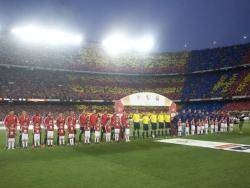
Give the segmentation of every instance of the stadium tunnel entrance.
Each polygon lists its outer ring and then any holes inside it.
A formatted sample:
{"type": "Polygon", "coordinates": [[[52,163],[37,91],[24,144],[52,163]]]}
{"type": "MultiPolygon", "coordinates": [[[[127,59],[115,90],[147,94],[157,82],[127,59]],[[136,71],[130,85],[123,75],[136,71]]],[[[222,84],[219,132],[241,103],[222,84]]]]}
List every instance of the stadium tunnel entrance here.
{"type": "Polygon", "coordinates": [[[156,93],[148,92],[139,92],[141,93],[136,93],[126,96],[119,100],[115,101],[115,106],[114,106],[116,114],[120,114],[124,111],[124,107],[126,106],[137,107],[155,107],[168,108],[171,114],[176,112],[176,105],[173,101],[162,95],[156,93]]]}

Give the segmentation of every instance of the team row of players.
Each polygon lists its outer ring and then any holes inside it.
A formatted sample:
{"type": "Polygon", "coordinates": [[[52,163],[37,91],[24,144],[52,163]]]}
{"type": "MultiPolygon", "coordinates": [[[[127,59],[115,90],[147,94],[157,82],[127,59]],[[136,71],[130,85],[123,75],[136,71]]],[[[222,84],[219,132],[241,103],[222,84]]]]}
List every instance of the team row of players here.
{"type": "MultiPolygon", "coordinates": [[[[156,137],[156,129],[158,129],[158,135],[163,134],[163,130],[165,129],[165,134],[170,131],[171,125],[170,126],[171,119],[170,114],[161,112],[159,114],[153,113],[150,116],[148,113],[140,114],[136,111],[132,116],[128,116],[125,112],[119,116],[115,114],[110,115],[106,112],[99,116],[94,110],[91,115],[84,112],[77,118],[73,110],[68,117],[64,117],[63,113],[60,113],[56,119],[56,123],[58,130],[58,134],[59,144],[64,144],[65,142],[64,138],[65,134],[65,124],[67,125],[69,142],[70,146],[75,144],[76,126],[77,121],[79,122],[81,131],[79,141],[84,133],[84,142],[89,143],[92,130],[95,134],[95,142],[100,142],[100,134],[105,134],[107,143],[111,141],[111,133],[114,132],[114,137],[115,141],[119,141],[121,132],[125,133],[124,134],[125,141],[129,141],[130,129],[129,117],[132,120],[134,127],[133,135],[135,139],[135,132],[139,136],[140,123],[143,123],[143,138],[145,134],[147,137],[150,123],[152,127],[151,136],[156,137]]],[[[7,131],[8,141],[8,148],[14,148],[14,143],[15,141],[17,124],[20,124],[20,129],[22,144],[23,148],[28,146],[28,130],[31,121],[33,125],[34,141],[34,146],[39,146],[41,141],[41,125],[44,125],[46,133],[45,135],[48,146],[52,146],[54,137],[54,119],[50,113],[43,119],[41,115],[37,112],[31,119],[24,110],[18,118],[12,110],[5,118],[4,123],[7,131]]],[[[188,119],[184,122],[179,118],[176,126],[174,125],[178,131],[180,137],[185,129],[185,134],[196,134],[208,133],[208,121],[209,121],[211,132],[218,132],[219,124],[220,123],[220,128],[221,132],[226,131],[226,118],[220,120],[214,119],[209,120],[208,118],[200,119],[196,121],[193,118],[190,122],[188,119]]]]}

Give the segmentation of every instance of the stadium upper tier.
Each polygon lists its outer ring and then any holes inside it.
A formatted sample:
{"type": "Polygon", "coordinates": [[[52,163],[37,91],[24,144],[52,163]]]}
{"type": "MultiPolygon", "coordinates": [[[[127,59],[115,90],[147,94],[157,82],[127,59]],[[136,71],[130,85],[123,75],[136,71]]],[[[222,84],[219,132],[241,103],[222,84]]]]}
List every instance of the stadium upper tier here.
{"type": "Polygon", "coordinates": [[[93,74],[69,72],[18,68],[8,68],[2,67],[0,70],[0,98],[4,98],[17,99],[21,98],[46,99],[59,99],[62,101],[101,100],[110,101],[118,99],[133,93],[145,91],[159,93],[173,100],[205,99],[215,97],[223,97],[225,98],[235,96],[250,96],[250,68],[239,68],[228,71],[223,71],[202,73],[183,75],[153,76],[110,75],[93,74]]]}
{"type": "Polygon", "coordinates": [[[226,67],[234,67],[246,65],[250,65],[250,44],[246,44],[227,47],[201,50],[186,52],[167,53],[143,54],[125,54],[115,57],[111,57],[106,54],[103,48],[99,45],[90,44],[82,47],[56,47],[26,44],[24,44],[12,37],[7,35],[8,36],[0,36],[0,64],[11,65],[39,67],[84,71],[117,73],[150,74],[158,74],[187,73],[225,68],[226,67]]]}

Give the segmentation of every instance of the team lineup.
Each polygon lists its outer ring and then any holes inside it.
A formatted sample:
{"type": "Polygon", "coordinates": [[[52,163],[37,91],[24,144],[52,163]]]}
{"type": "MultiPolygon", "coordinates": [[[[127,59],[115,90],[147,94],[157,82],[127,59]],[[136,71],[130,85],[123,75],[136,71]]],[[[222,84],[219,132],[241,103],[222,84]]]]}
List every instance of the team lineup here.
{"type": "Polygon", "coordinates": [[[130,130],[133,125],[133,139],[146,138],[160,138],[170,136],[178,136],[199,135],[203,134],[233,131],[235,118],[226,114],[208,114],[208,113],[192,111],[177,113],[174,116],[168,112],[161,111],[157,114],[154,110],[152,113],[146,112],[141,113],[137,110],[132,113],[127,114],[125,111],[121,114],[110,114],[106,111],[102,113],[97,113],[94,109],[91,113],[84,111],[77,117],[74,111],[71,111],[67,117],[63,113],[59,113],[55,119],[50,111],[44,118],[37,112],[31,117],[24,110],[19,117],[12,111],[5,117],[4,124],[6,131],[6,149],[13,149],[17,146],[16,137],[19,136],[19,147],[24,148],[28,148],[30,135],[29,131],[31,128],[33,139],[32,147],[38,147],[46,145],[51,148],[54,144],[54,138],[56,138],[57,142],[56,144],[60,146],[67,144],[72,146],[82,142],[88,144],[92,142],[96,143],[103,142],[119,142],[123,141],[128,142],[130,141],[130,130]],[[42,134],[44,135],[44,139],[42,140],[42,134]],[[142,134],[141,131],[141,124],[142,126],[142,134]]]}

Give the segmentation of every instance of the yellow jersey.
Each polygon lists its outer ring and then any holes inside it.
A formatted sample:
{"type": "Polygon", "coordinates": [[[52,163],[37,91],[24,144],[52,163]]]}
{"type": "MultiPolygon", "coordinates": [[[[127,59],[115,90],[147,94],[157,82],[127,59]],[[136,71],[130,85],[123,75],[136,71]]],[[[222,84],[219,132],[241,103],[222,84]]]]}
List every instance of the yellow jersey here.
{"type": "Polygon", "coordinates": [[[170,115],[169,114],[165,114],[164,117],[165,122],[170,123],[170,115]]]}
{"type": "Polygon", "coordinates": [[[145,124],[149,124],[150,119],[148,115],[144,115],[142,118],[142,123],[145,124]]]}
{"type": "Polygon", "coordinates": [[[152,124],[153,123],[157,123],[157,115],[156,114],[152,114],[150,119],[151,119],[152,124]]]}
{"type": "Polygon", "coordinates": [[[159,114],[158,117],[158,122],[163,123],[164,121],[164,115],[163,114],[159,114]]]}
{"type": "Polygon", "coordinates": [[[132,115],[133,122],[138,123],[139,123],[140,119],[140,115],[138,114],[133,114],[133,117],[132,115]]]}

